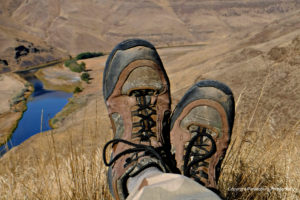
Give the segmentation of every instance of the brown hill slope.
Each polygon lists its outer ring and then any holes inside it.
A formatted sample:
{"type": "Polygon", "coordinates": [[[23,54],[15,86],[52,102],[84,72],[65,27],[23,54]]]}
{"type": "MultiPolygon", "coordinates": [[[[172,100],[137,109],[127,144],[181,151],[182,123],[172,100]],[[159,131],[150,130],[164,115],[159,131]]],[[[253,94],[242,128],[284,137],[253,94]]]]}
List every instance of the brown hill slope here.
{"type": "Polygon", "coordinates": [[[0,16],[0,73],[2,73],[19,69],[24,69],[28,67],[37,65],[42,64],[56,60],[66,56],[67,54],[57,49],[50,46],[40,38],[36,36],[30,31],[32,29],[23,25],[8,17],[0,16]]]}
{"type": "Polygon", "coordinates": [[[281,1],[273,0],[266,1],[262,0],[249,0],[241,2],[237,0],[225,1],[220,0],[212,1],[198,1],[152,0],[148,1],[116,0],[109,1],[89,0],[82,1],[78,0],[39,0],[29,0],[25,1],[19,0],[6,0],[0,2],[0,59],[8,61],[8,67],[3,60],[2,65],[7,71],[11,67],[22,66],[22,61],[18,61],[13,58],[15,55],[13,49],[21,45],[16,39],[25,40],[35,45],[41,45],[41,41],[45,41],[47,45],[43,44],[39,49],[43,49],[44,55],[33,53],[31,57],[25,59],[23,66],[39,63],[39,60],[47,61],[61,57],[63,51],[73,55],[85,51],[109,51],[117,42],[128,38],[137,37],[147,39],[159,46],[178,45],[204,43],[212,43],[232,38],[241,39],[271,22],[283,17],[300,8],[300,3],[296,0],[281,1]],[[55,50],[50,48],[55,46],[55,50]]]}

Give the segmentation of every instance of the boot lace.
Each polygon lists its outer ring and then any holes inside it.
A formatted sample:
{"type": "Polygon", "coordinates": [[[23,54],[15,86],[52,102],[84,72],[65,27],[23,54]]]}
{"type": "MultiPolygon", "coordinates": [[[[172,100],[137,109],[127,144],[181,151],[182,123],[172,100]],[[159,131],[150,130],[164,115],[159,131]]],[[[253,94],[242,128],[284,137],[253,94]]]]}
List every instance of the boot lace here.
{"type": "Polygon", "coordinates": [[[132,116],[134,116],[141,119],[133,123],[133,128],[140,129],[136,132],[132,132],[133,138],[136,137],[140,138],[140,141],[149,141],[151,136],[152,137],[156,137],[156,133],[152,129],[156,127],[156,122],[153,118],[154,115],[156,115],[155,105],[152,105],[151,101],[151,97],[155,95],[155,91],[151,90],[135,90],[130,94],[136,97],[136,100],[137,104],[136,109],[132,111],[132,116]]]}
{"type": "MultiPolygon", "coordinates": [[[[162,157],[165,156],[165,151],[162,146],[156,148],[150,145],[140,144],[133,143],[129,141],[121,139],[113,139],[106,143],[103,149],[103,161],[106,166],[110,166],[114,163],[121,157],[128,154],[133,154],[127,158],[125,163],[124,168],[134,161],[138,161],[138,159],[142,157],[147,156],[153,157],[160,161],[166,170],[167,166],[163,161],[162,157]],[[106,156],[106,151],[109,146],[118,144],[119,143],[123,143],[128,145],[132,147],[123,151],[116,155],[108,163],[106,156]]],[[[131,92],[130,96],[131,95],[136,97],[136,103],[137,101],[136,107],[132,112],[132,116],[140,119],[133,122],[132,128],[139,130],[132,133],[132,138],[138,138],[142,141],[150,141],[150,137],[156,137],[156,132],[152,129],[156,127],[156,122],[153,118],[153,115],[156,115],[155,105],[151,105],[151,96],[156,94],[154,90],[136,90],[131,92]]]]}
{"type": "Polygon", "coordinates": [[[192,178],[198,182],[204,185],[204,182],[200,180],[202,179],[203,181],[203,178],[207,180],[208,178],[208,173],[207,175],[208,167],[209,163],[207,161],[216,151],[216,144],[211,134],[208,133],[208,129],[199,127],[195,130],[190,131],[193,136],[188,145],[186,148],[186,152],[184,158],[184,163],[183,167],[184,175],[192,178]]]}

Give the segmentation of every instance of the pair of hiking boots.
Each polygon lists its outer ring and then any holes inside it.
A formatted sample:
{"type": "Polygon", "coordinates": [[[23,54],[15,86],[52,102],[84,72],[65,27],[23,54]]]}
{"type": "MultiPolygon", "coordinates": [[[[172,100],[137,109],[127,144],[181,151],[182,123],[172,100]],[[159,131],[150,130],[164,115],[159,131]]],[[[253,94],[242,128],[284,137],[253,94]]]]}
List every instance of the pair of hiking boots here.
{"type": "Polygon", "coordinates": [[[103,151],[103,158],[105,165],[109,166],[108,180],[112,194],[118,199],[124,199],[129,195],[126,184],[128,179],[135,176],[149,167],[155,167],[165,173],[180,173],[211,189],[216,189],[222,161],[225,155],[230,139],[234,118],[234,101],[232,92],[227,86],[219,82],[210,80],[200,81],[190,88],[171,114],[171,101],[169,80],[160,58],[154,46],[145,40],[134,39],[121,42],[112,51],[107,60],[103,78],[103,94],[113,128],[114,138],[105,145],[103,151]],[[112,153],[109,163],[106,156],[108,146],[112,146],[112,153]]]}

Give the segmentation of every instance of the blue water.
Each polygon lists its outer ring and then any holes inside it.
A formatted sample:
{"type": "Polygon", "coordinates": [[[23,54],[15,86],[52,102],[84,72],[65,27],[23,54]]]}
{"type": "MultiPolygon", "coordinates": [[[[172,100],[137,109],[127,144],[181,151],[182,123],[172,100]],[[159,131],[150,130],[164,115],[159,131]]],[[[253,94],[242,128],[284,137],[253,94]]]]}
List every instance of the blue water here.
{"type": "Polygon", "coordinates": [[[50,130],[51,128],[49,125],[49,120],[55,116],[55,114],[62,110],[63,107],[67,104],[68,100],[72,95],[72,93],[68,93],[60,91],[48,90],[44,90],[42,82],[37,79],[28,80],[33,84],[35,89],[29,98],[27,102],[27,109],[24,113],[22,118],[19,122],[17,127],[7,144],[0,147],[0,156],[6,153],[6,148],[11,149],[11,148],[20,144],[32,136],[40,132],[41,132],[41,121],[42,109],[43,111],[43,116],[42,131],[50,130]]]}

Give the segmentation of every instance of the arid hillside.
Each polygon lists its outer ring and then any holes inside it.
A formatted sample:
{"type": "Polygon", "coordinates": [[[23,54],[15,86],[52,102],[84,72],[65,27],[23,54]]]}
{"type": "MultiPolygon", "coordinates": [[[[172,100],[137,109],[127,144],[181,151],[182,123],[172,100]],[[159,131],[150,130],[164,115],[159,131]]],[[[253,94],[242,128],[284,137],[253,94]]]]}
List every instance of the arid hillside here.
{"type": "MultiPolygon", "coordinates": [[[[54,1],[38,0],[8,0],[0,2],[0,55],[2,67],[9,58],[14,65],[6,64],[7,70],[23,68],[20,64],[32,58],[26,56],[44,56],[39,52],[34,52],[34,48],[43,49],[55,59],[85,51],[101,51],[108,52],[121,40],[133,37],[145,38],[157,46],[171,83],[172,110],[184,93],[196,82],[205,79],[212,79],[224,82],[232,89],[236,103],[236,114],[231,143],[222,167],[222,171],[218,187],[227,199],[300,199],[299,181],[300,177],[300,46],[300,1],[255,0],[251,1],[224,0],[212,1],[155,0],[141,1],[88,0],[84,1],[58,0],[54,1]],[[22,44],[31,50],[17,61],[13,56],[2,52],[16,52],[15,47],[22,44]],[[263,191],[247,190],[230,190],[240,188],[259,188],[263,191]]],[[[82,83],[83,90],[70,99],[68,105],[52,120],[55,129],[34,136],[12,149],[0,159],[0,199],[101,199],[110,199],[106,181],[106,169],[101,158],[103,145],[113,137],[112,130],[102,95],[102,77],[107,54],[105,56],[84,60],[91,79],[89,83],[82,83]]],[[[46,77],[52,77],[55,71],[63,66],[43,69],[39,72],[46,77]]]]}
{"type": "MultiPolygon", "coordinates": [[[[162,48],[158,50],[170,79],[173,108],[190,86],[196,82],[205,79],[212,79],[222,81],[232,88],[236,102],[236,111],[235,124],[232,136],[232,141],[223,165],[219,186],[222,193],[229,199],[300,199],[299,171],[300,113],[300,29],[299,25],[300,11],[290,13],[286,16],[272,22],[258,30],[246,32],[244,39],[231,36],[224,40],[212,41],[208,43],[162,48]],[[246,191],[232,191],[231,188],[248,188],[264,188],[268,192],[246,191]],[[277,187],[282,190],[270,190],[277,187]]],[[[0,190],[0,196],[5,198],[18,199],[26,196],[36,199],[44,198],[51,199],[109,199],[104,167],[101,156],[103,144],[112,137],[112,130],[103,99],[102,90],[102,74],[107,56],[84,60],[92,78],[89,84],[83,84],[84,90],[72,98],[67,106],[55,118],[55,125],[57,129],[36,135],[4,155],[0,160],[0,186],[5,189],[0,190]]],[[[112,45],[118,44],[115,40],[112,45]]]]}
{"type": "Polygon", "coordinates": [[[279,1],[275,0],[254,0],[240,1],[236,0],[226,1],[221,0],[211,1],[143,0],[144,1],[120,0],[87,0],[83,1],[77,0],[2,0],[0,4],[0,64],[2,73],[13,69],[22,68],[66,57],[69,54],[73,55],[85,51],[101,51],[108,52],[118,42],[125,39],[135,37],[147,39],[159,46],[167,46],[210,43],[214,43],[233,38],[238,40],[248,36],[275,20],[284,17],[300,8],[300,2],[296,0],[279,1]]]}

